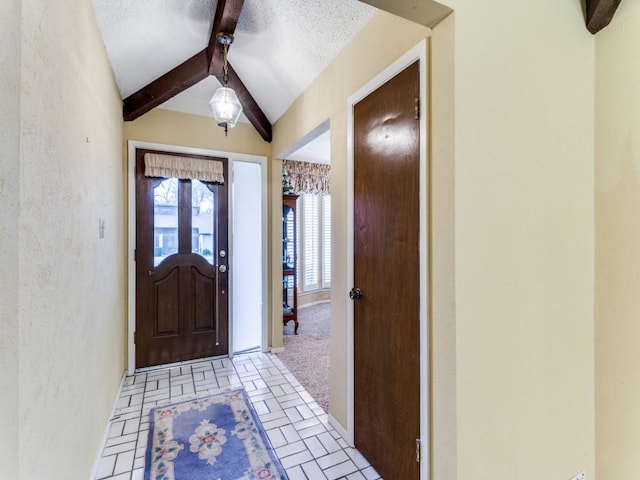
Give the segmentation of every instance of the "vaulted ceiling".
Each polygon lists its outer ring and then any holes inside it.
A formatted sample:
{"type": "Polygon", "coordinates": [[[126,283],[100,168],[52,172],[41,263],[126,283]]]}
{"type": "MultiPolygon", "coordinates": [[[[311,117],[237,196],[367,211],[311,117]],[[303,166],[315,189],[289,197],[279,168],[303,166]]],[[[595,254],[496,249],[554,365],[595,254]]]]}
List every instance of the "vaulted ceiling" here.
{"type": "Polygon", "coordinates": [[[208,102],[220,83],[222,71],[222,54],[215,38],[216,32],[234,33],[235,39],[229,50],[230,84],[238,93],[248,119],[268,142],[271,138],[270,127],[364,25],[369,22],[378,9],[353,0],[137,0],[93,0],[95,13],[124,103],[124,120],[132,120],[156,107],[209,116],[208,102]]]}

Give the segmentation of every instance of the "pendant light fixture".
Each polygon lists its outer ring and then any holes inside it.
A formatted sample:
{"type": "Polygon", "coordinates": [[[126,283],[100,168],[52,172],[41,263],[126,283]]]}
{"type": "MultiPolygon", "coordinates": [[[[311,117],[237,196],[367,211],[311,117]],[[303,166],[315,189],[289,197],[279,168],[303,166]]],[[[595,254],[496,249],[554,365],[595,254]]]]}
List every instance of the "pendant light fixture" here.
{"type": "Polygon", "coordinates": [[[217,41],[222,45],[224,62],[223,67],[222,86],[218,88],[209,103],[209,107],[217,124],[224,129],[226,137],[229,129],[235,127],[242,112],[242,107],[238,98],[234,90],[228,87],[228,64],[227,60],[228,48],[233,41],[233,35],[220,32],[217,35],[217,41]]]}

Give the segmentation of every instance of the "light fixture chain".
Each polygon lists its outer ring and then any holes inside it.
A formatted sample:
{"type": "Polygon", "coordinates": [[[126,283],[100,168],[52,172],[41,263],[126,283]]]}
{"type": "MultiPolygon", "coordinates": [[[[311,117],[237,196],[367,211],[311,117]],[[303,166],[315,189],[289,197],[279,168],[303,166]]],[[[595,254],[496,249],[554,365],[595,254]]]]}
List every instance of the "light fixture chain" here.
{"type": "Polygon", "coordinates": [[[229,80],[228,71],[228,63],[227,59],[228,51],[228,43],[224,43],[223,48],[224,48],[224,52],[223,54],[224,58],[223,71],[223,82],[224,86],[227,86],[229,80]]]}

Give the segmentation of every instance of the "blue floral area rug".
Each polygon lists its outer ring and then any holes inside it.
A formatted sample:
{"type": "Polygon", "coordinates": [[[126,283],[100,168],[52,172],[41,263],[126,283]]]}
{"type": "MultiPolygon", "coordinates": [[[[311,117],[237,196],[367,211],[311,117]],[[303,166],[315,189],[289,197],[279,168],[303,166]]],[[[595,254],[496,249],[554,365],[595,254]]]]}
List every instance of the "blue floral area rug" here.
{"type": "Polygon", "coordinates": [[[259,419],[244,390],[238,389],[162,407],[153,408],[150,412],[150,422],[149,439],[145,459],[144,480],[279,480],[288,478],[274,452],[259,419]]]}

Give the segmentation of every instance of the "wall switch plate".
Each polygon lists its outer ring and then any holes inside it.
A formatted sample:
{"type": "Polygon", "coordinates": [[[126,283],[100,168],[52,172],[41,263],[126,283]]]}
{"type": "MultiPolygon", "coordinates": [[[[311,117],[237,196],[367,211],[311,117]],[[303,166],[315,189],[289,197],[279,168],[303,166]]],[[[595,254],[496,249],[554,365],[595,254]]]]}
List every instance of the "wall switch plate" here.
{"type": "Polygon", "coordinates": [[[571,478],[570,480],[586,480],[586,475],[584,471],[571,478]]]}

